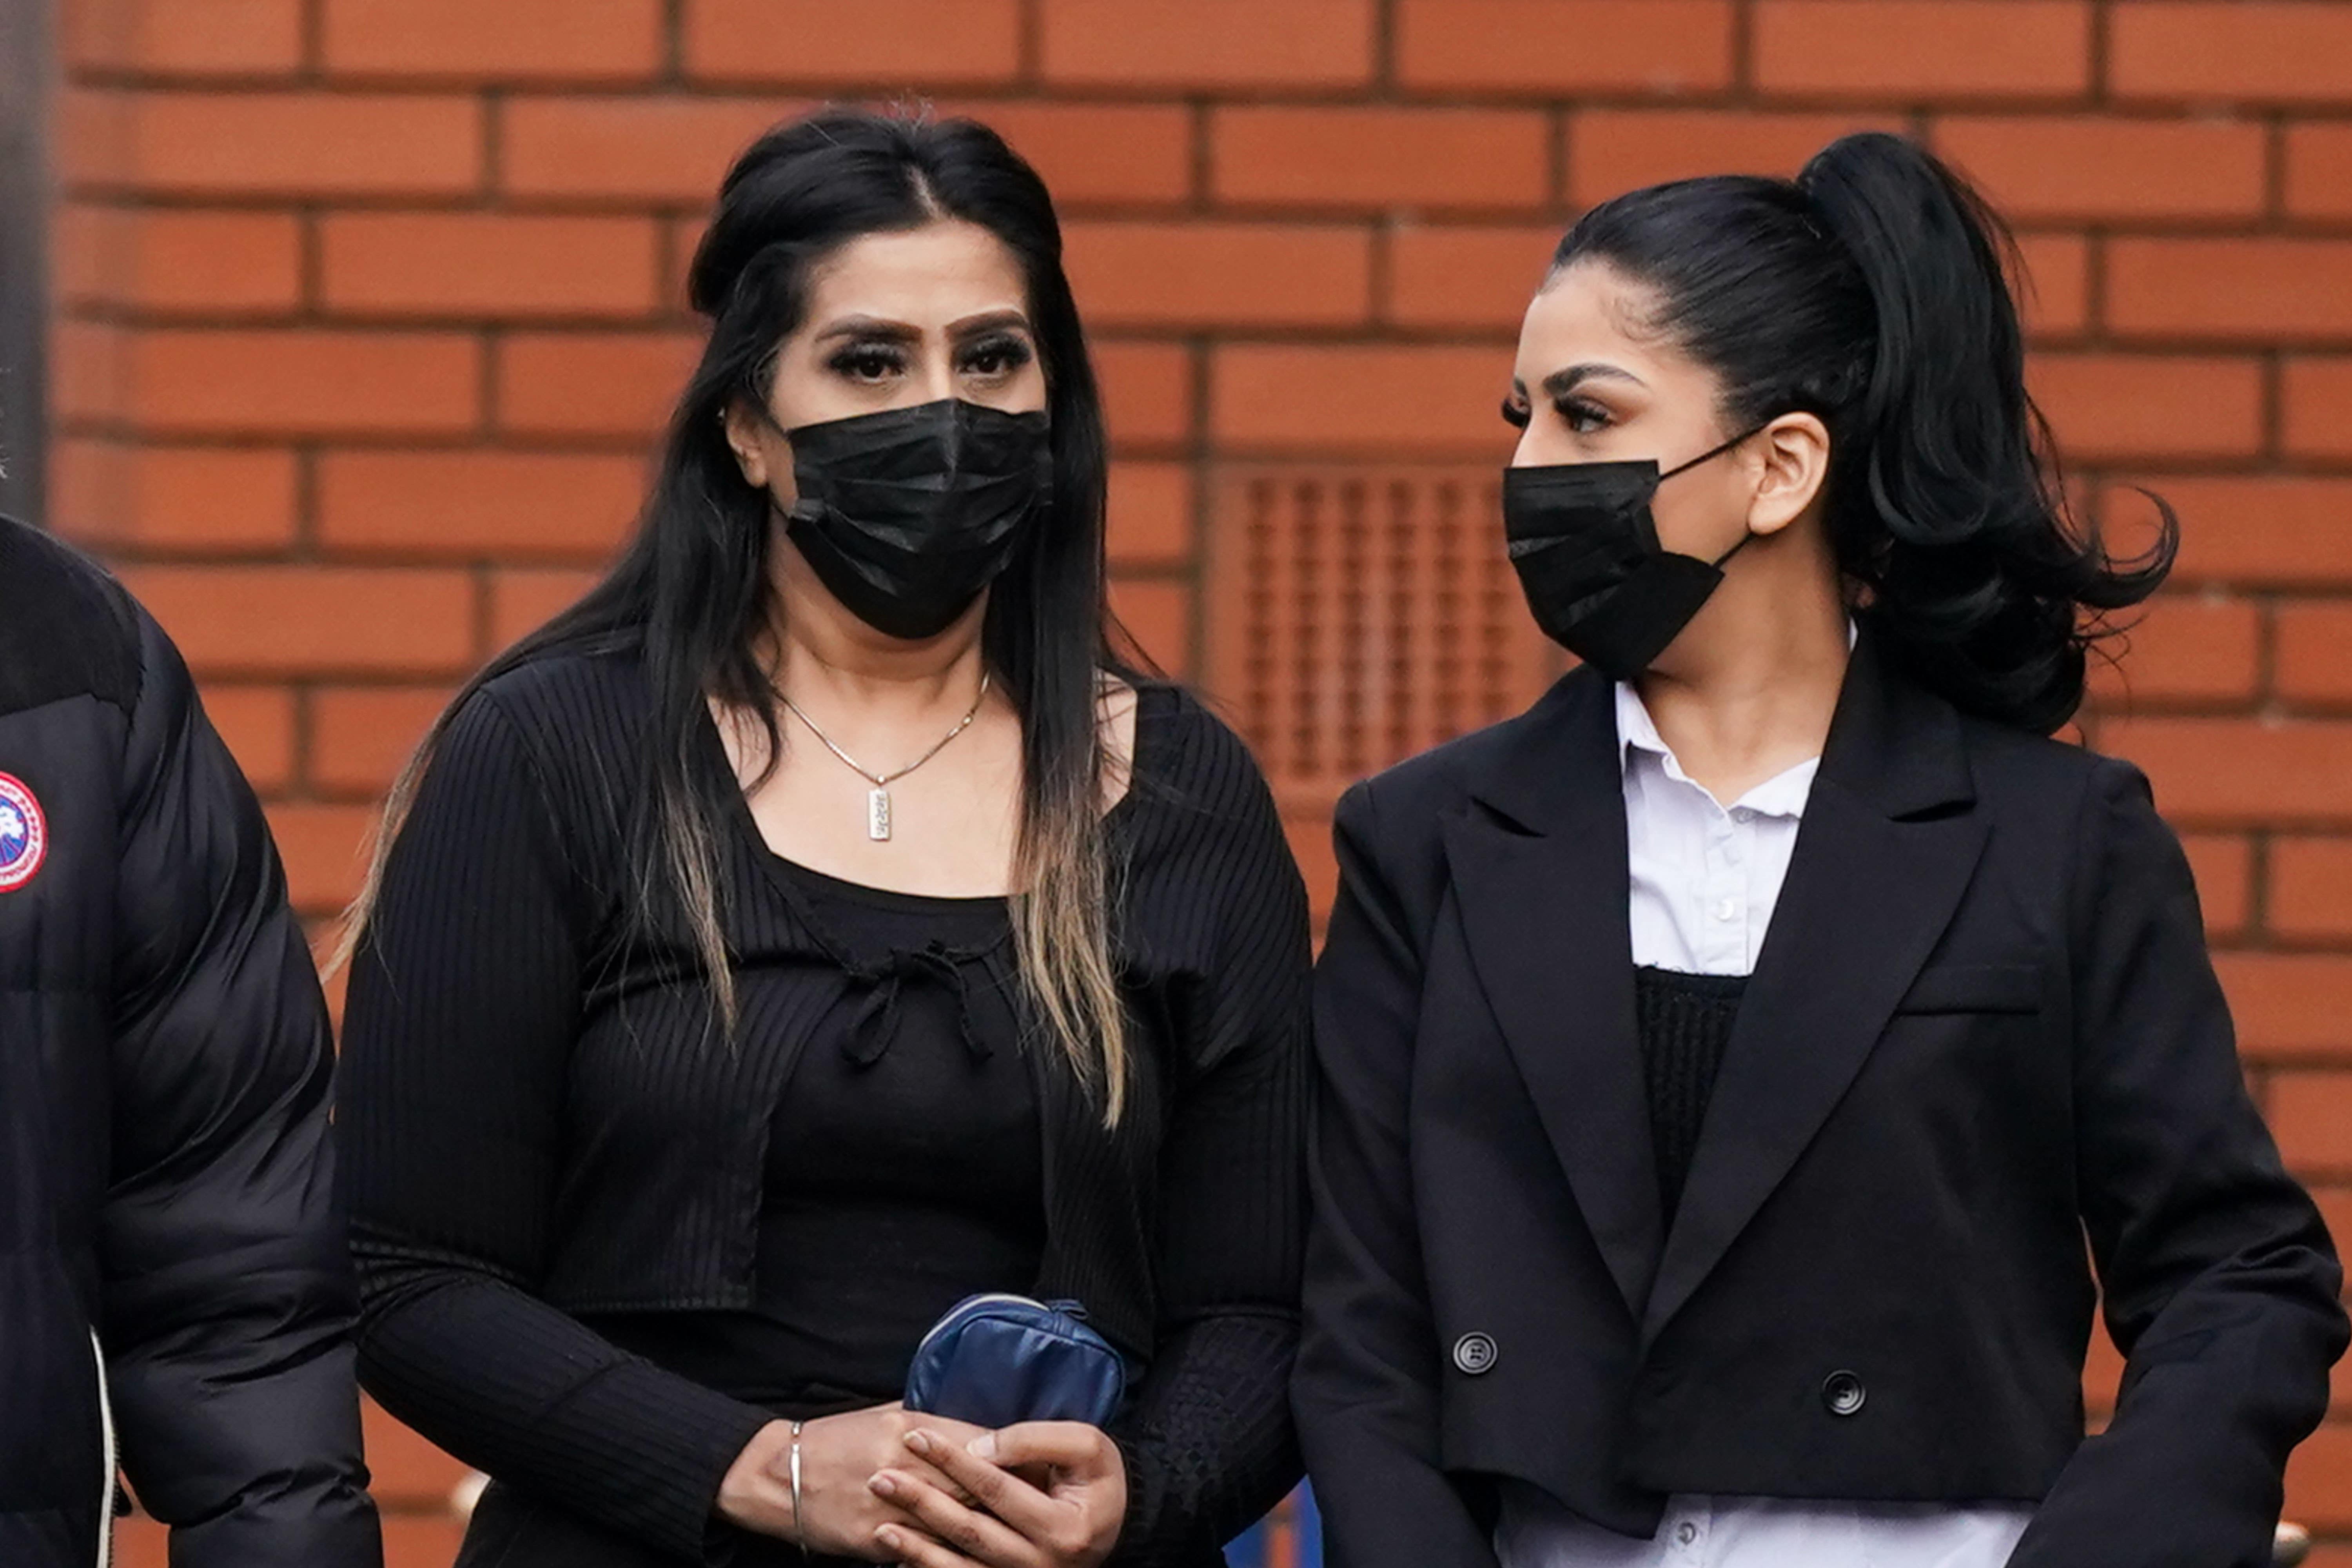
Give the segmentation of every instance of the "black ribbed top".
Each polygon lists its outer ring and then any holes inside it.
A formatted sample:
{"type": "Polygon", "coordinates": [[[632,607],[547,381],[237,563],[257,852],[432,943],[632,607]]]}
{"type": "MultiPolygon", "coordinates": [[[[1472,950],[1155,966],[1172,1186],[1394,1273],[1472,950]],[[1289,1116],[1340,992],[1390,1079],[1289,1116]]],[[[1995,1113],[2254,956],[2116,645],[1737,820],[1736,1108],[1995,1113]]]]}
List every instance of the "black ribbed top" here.
{"type": "Polygon", "coordinates": [[[1663,1214],[1671,1219],[1678,1205],[1718,1072],[1748,977],[1690,973],[1644,966],[1636,971],[1637,1023],[1646,1079],[1652,1132],[1663,1214]]]}
{"type": "Polygon", "coordinates": [[[787,895],[850,966],[878,980],[852,987],[807,1040],[772,1114],[751,1309],[614,1314],[587,1320],[614,1342],[743,1401],[802,1419],[898,1399],[920,1338],[941,1315],[969,1294],[1027,1290],[1038,1276],[1045,1227],[1037,1099],[1022,1059],[1008,902],[1002,899],[936,899],[859,886],[776,858],[787,895]]]}
{"type": "MultiPolygon", "coordinates": [[[[619,1347],[593,1326],[609,1315],[754,1310],[762,1292],[761,1221],[782,1105],[806,1048],[904,974],[830,942],[740,808],[721,826],[722,888],[741,1012],[736,1038],[719,1038],[690,943],[639,918],[625,845],[646,827],[646,691],[633,657],[557,655],[499,678],[455,716],[391,858],[375,921],[352,972],[339,1115],[362,1296],[362,1377],[386,1407],[462,1460],[681,1562],[726,1561],[738,1541],[710,1512],[723,1471],[772,1411],[619,1347]]],[[[1024,1042],[1013,1054],[1028,1080],[1042,1178],[1036,1294],[1083,1300],[1098,1327],[1149,1366],[1115,1432],[1129,1459],[1130,1511],[1116,1563],[1200,1564],[1287,1489],[1298,1472],[1286,1406],[1303,1225],[1304,1005],[1309,945],[1304,892],[1265,781],[1235,736],[1180,690],[1142,692],[1134,785],[1109,822],[1121,868],[1115,918],[1135,1059],[1128,1113],[1114,1132],[1054,1046],[1024,1042]]],[[[726,765],[711,730],[704,764],[726,765]]]]}

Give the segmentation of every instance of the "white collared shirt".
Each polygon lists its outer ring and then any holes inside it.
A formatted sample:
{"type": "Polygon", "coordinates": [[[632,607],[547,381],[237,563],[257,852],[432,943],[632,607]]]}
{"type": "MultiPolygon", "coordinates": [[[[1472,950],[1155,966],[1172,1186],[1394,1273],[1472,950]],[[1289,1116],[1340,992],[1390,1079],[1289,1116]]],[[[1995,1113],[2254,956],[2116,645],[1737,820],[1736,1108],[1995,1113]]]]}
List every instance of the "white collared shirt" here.
{"type": "Polygon", "coordinates": [[[1752,788],[1727,808],[1683,771],[1633,686],[1621,683],[1615,692],[1628,834],[1633,957],[1637,965],[1715,975],[1745,975],[1752,971],[1788,869],[1820,759],[1808,759],[1752,788]]]}
{"type": "MultiPolygon", "coordinates": [[[[1756,786],[1727,807],[1683,772],[1633,687],[1620,683],[1615,691],[1628,835],[1633,961],[1638,965],[1727,976],[1751,973],[1789,868],[1820,759],[1806,761],[1756,786]]],[[[1503,1568],[2001,1568],[2032,1517],[2032,1509],[2015,1505],[1966,1507],[1696,1495],[1673,1496],[1655,1537],[1638,1541],[1593,1526],[1533,1488],[1507,1482],[1495,1545],[1503,1568]]]]}

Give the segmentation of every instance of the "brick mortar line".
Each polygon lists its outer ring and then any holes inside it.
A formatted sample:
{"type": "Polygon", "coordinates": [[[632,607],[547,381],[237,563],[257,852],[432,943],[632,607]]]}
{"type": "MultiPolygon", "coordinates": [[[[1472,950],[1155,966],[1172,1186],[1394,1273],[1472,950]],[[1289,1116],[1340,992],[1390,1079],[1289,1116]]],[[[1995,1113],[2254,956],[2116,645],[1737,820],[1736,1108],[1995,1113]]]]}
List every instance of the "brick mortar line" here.
{"type": "Polygon", "coordinates": [[[1215,141],[1212,107],[1205,100],[1187,100],[1187,164],[1189,187],[1182,200],[1182,211],[1196,216],[1207,210],[1214,199],[1216,166],[1214,146],[1215,141]]]}
{"type": "Polygon", "coordinates": [[[320,474],[320,453],[315,438],[300,438],[289,444],[293,467],[292,531],[284,557],[294,563],[310,562],[318,552],[321,521],[321,505],[320,474]]]}
{"type": "Polygon", "coordinates": [[[1572,179],[1575,130],[1573,112],[1557,108],[1549,116],[1545,148],[1546,161],[1545,179],[1548,194],[1548,208],[1556,216],[1576,210],[1572,179]]]}
{"type": "Polygon", "coordinates": [[[2084,227],[2085,261],[2082,336],[2094,352],[2107,345],[2107,301],[2109,269],[2106,250],[2106,234],[2103,226],[2094,225],[2084,227]]]}
{"type": "Polygon", "coordinates": [[[2286,444],[2284,437],[2286,408],[2284,360],[2285,350],[2274,342],[2260,355],[2262,367],[2258,383],[2258,423],[2261,435],[2261,457],[2267,464],[2275,465],[2284,455],[2286,444]]]}
{"type": "MultiPolygon", "coordinates": [[[[101,215],[268,216],[313,212],[323,220],[352,216],[479,217],[650,223],[702,222],[708,214],[678,195],[570,195],[536,193],[441,191],[409,194],[354,192],[290,185],[276,191],[213,191],[195,186],[82,184],[61,190],[62,205],[101,215]]],[[[1549,196],[1509,205],[1442,205],[1412,202],[1315,205],[1213,198],[1201,203],[1190,198],[1078,198],[1058,204],[1065,224],[1157,224],[1168,226],[1344,228],[1392,218],[1449,229],[1486,230],[1542,226],[1560,221],[1570,207],[1549,196]]],[[[2134,218],[2088,212],[2068,215],[2036,210],[2016,220],[2025,238],[2092,237],[2182,244],[2234,243],[2254,247],[2284,245],[2330,246],[2352,253],[2352,214],[2289,218],[2276,231],[2247,227],[2253,215],[2237,218],[2162,215],[2134,218]]]]}
{"type": "Polygon", "coordinates": [[[2257,829],[2245,835],[2247,852],[2246,918],[2241,931],[2242,939],[2268,943],[2276,940],[2271,927],[2272,881],[2271,852],[2273,834],[2267,829],[2257,829]]]}
{"type": "Polygon", "coordinates": [[[1752,0],[1739,0],[1732,8],[1729,39],[1730,72],[1729,89],[1737,93],[1743,102],[1752,101],[1756,95],[1754,61],[1755,47],[1755,7],[1752,0]]]}
{"type": "Polygon", "coordinates": [[[301,79],[314,84],[324,79],[326,57],[324,0],[302,0],[299,17],[301,79]]]}
{"type": "Polygon", "coordinates": [[[1225,459],[1213,432],[1214,340],[1198,332],[1187,341],[1189,388],[1184,463],[1191,481],[1191,550],[1193,588],[1187,628],[1192,668],[1204,679],[1215,660],[1208,604],[1216,578],[1220,531],[1216,528],[1218,479],[1225,459]]]}
{"type": "Polygon", "coordinates": [[[686,43],[686,0],[663,0],[658,41],[661,57],[658,71],[659,79],[667,83],[683,85],[688,79],[685,59],[686,43]]]}
{"type": "Polygon", "coordinates": [[[1039,0],[1016,0],[1016,71],[1019,81],[1034,89],[1042,89],[1045,78],[1045,22],[1039,0]]]}
{"type": "Polygon", "coordinates": [[[486,561],[478,561],[471,570],[472,595],[470,639],[473,650],[471,667],[477,667],[495,656],[502,645],[497,636],[496,597],[498,564],[486,561]]]}
{"type": "MultiPolygon", "coordinates": [[[[63,438],[128,447],[234,451],[278,451],[313,445],[338,454],[397,452],[433,456],[467,452],[522,456],[629,457],[646,455],[658,440],[657,430],[636,436],[543,426],[394,429],[373,427],[322,431],[316,427],[145,425],[81,416],[59,421],[56,433],[63,438]]],[[[1478,462],[1493,454],[1476,443],[1447,444],[1385,457],[1382,445],[1286,443],[1221,447],[1220,451],[1252,461],[1436,466],[1478,462]]],[[[2268,479],[2305,480],[2337,486],[2352,481],[2352,466],[2286,472],[2264,471],[2225,461],[2158,468],[2159,457],[2127,463],[2132,473],[2158,484],[2210,479],[2254,483],[2268,479]]],[[[2182,586],[2215,587],[2234,595],[2270,588],[2314,598],[2352,597],[2352,574],[2331,573],[2301,582],[2267,575],[2242,579],[2223,573],[2182,578],[2182,586]]],[[[1184,461],[1192,444],[1181,439],[1120,441],[1112,453],[1118,462],[1184,461]]],[[[1507,359],[1497,358],[1498,374],[1507,367],[1507,359]]]]}
{"type": "Polygon", "coordinates": [[[318,793],[314,765],[318,751],[314,699],[318,678],[307,675],[288,679],[286,689],[291,700],[289,726],[289,763],[283,799],[299,803],[315,798],[318,793]]]}
{"type": "Polygon", "coordinates": [[[2105,100],[2086,92],[1931,91],[1889,95],[1850,89],[1769,89],[1734,82],[1701,89],[1661,89],[1627,81],[1575,89],[1531,90],[1503,86],[1420,88],[1401,84],[1387,97],[1375,80],[1341,84],[1299,81],[1229,88],[1179,79],[1134,84],[1028,82],[1016,76],[909,81],[907,78],[666,77],[656,65],[625,74],[331,72],[313,79],[299,69],[162,72],[99,66],[78,67],[63,79],[68,90],[123,96],[347,96],[389,99],[453,99],[497,91],[543,100],[733,103],[772,99],[940,98],[959,102],[1104,108],[1145,107],[1204,100],[1222,107],[1375,109],[1394,110],[1607,109],[1772,114],[1836,112],[2076,118],[2130,123],[2258,122],[2272,116],[2294,123],[2352,123],[2352,93],[2326,100],[2142,95],[2105,100]]]}
{"type": "Polygon", "coordinates": [[[478,123],[478,134],[476,203],[494,205],[504,193],[506,179],[506,122],[508,96],[504,91],[494,89],[481,93],[478,123]]]}
{"type": "Polygon", "coordinates": [[[2092,102],[2104,108],[2114,102],[2111,65],[2112,43],[2112,11],[2107,0],[2097,0],[2089,9],[2085,62],[2088,74],[2088,91],[2092,102]]]}
{"type": "Polygon", "coordinates": [[[296,313],[310,317],[327,310],[323,213],[316,202],[306,202],[291,209],[297,220],[297,263],[296,313]]]}

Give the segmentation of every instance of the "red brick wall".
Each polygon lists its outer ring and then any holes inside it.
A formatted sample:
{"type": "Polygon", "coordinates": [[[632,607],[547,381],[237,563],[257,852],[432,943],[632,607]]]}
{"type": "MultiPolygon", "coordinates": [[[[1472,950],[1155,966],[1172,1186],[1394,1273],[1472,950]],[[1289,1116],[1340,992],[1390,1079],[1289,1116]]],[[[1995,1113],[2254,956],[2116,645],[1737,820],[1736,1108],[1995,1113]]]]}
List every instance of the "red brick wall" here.
{"type": "MultiPolygon", "coordinates": [[[[1430,530],[1507,447],[1493,413],[1517,317],[1551,237],[1578,205],[1634,184],[1706,170],[1782,170],[1850,126],[1912,128],[1974,173],[2023,228],[2035,279],[2036,377],[2088,496],[2120,514],[2123,484],[2158,482],[2188,523],[2180,583],[2144,626],[2091,727],[2104,744],[2142,761],[2192,847],[2254,1078],[2290,1154],[2340,1219],[2352,1219],[2352,5],[2321,0],[58,0],[66,87],[58,105],[54,525],[111,555],[189,651],[221,726],[269,802],[305,911],[323,919],[350,892],[370,803],[435,705],[472,664],[575,593],[626,523],[651,431],[693,350],[678,282],[702,206],[731,153],[768,121],[825,97],[918,93],[991,119],[1038,163],[1066,208],[1074,271],[1103,356],[1118,458],[1113,522],[1119,606],[1174,668],[1215,675],[1279,766],[1309,872],[1328,882],[1318,816],[1343,767],[1506,701],[1542,672],[1475,584],[1398,613],[1487,626],[1471,677],[1438,645],[1412,679],[1447,687],[1417,729],[1365,730],[1331,683],[1362,678],[1362,626],[1335,644],[1319,616],[1352,617],[1346,584],[1251,595],[1229,566],[1251,550],[1308,552],[1318,527],[1430,530]]],[[[2291,1509],[2352,1548],[2352,1421],[2311,1443],[2292,1474],[2291,1509]]],[[[446,1561],[446,1530],[421,1517],[450,1479],[386,1441],[387,1496],[418,1533],[407,1563],[446,1561]]]]}

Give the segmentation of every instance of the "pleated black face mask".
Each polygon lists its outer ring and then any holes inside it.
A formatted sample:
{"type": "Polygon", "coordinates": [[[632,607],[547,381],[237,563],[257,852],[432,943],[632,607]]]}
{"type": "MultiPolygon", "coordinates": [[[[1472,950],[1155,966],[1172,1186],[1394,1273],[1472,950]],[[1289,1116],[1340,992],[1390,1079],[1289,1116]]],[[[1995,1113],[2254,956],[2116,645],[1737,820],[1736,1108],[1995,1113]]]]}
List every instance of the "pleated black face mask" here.
{"type": "Polygon", "coordinates": [[[1756,433],[1752,430],[1662,474],[1655,459],[1508,468],[1502,487],[1507,551],[1535,619],[1547,636],[1615,680],[1631,680],[1647,669],[1696,614],[1722,580],[1721,565],[1754,537],[1751,533],[1713,562],[1665,551],[1659,541],[1649,504],[1662,481],[1718,457],[1756,433]]]}
{"type": "Polygon", "coordinates": [[[783,514],[791,538],[823,584],[857,617],[889,637],[916,641],[938,635],[962,615],[1005,568],[1027,531],[1049,510],[1052,483],[1049,419],[1044,412],[1012,414],[957,398],[804,426],[783,432],[791,443],[799,500],[783,514]]]}

